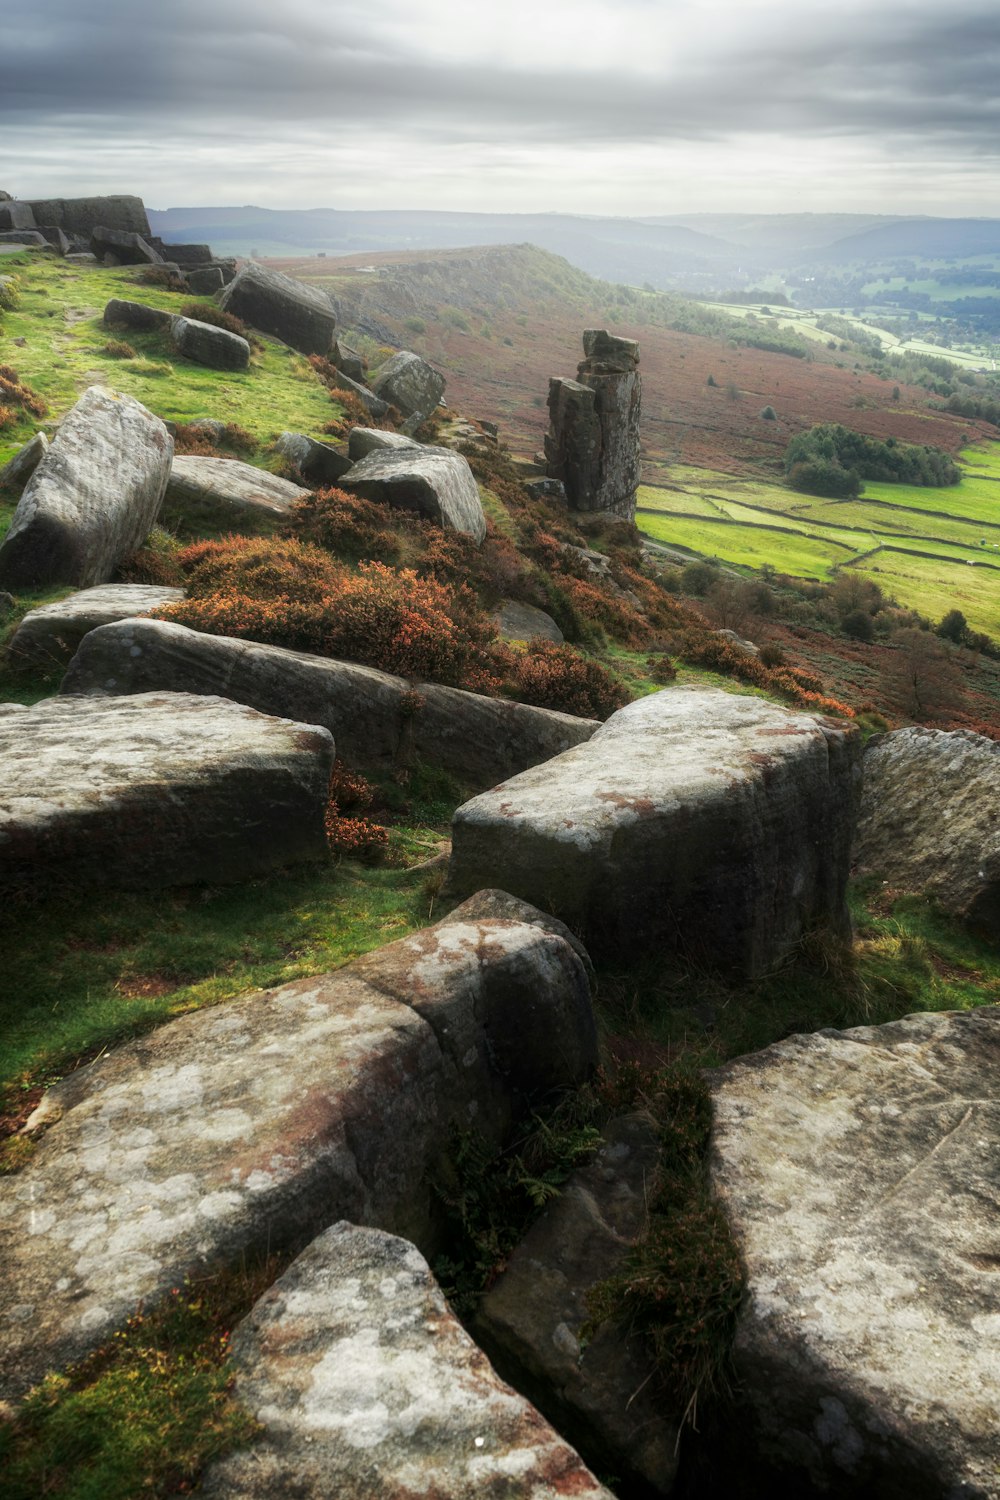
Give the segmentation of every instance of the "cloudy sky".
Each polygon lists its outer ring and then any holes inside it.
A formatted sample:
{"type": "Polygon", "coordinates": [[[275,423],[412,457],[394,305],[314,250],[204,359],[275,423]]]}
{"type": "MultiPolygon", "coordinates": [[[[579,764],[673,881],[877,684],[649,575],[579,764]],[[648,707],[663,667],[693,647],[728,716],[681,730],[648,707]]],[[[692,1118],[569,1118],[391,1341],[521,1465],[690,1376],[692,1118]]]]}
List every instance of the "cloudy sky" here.
{"type": "Polygon", "coordinates": [[[481,10],[464,0],[81,0],[7,1],[0,26],[0,187],[23,196],[134,190],[152,207],[255,203],[269,207],[494,209],[643,215],[704,211],[851,211],[1000,214],[1000,11],[995,0],[839,0],[835,7],[810,0],[510,0],[481,10]]]}

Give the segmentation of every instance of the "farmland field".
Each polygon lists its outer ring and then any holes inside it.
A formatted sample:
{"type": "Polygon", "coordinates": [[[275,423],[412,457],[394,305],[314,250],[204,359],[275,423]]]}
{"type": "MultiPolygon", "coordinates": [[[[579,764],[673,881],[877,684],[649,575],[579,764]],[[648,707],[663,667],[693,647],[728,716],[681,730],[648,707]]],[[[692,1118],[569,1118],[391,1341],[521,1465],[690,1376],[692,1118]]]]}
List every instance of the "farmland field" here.
{"type": "Polygon", "coordinates": [[[671,488],[640,487],[636,522],[645,535],[739,567],[759,568],[764,562],[795,576],[824,580],[846,566],[872,577],[900,602],[938,620],[950,608],[961,608],[972,628],[1000,635],[1000,444],[963,453],[963,481],[957,486],[937,488],[868,483],[861,499],[837,502],[799,494],[781,484],[743,478],[687,465],[671,470],[671,488]]]}

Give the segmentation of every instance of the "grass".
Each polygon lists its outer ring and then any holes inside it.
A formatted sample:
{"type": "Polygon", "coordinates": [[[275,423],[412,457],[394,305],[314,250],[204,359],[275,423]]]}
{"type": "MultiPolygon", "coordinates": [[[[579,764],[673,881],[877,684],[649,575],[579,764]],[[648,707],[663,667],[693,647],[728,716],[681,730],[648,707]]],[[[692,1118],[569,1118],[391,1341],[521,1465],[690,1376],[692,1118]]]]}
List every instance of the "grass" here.
{"type": "MultiPolygon", "coordinates": [[[[248,373],[214,371],[175,354],[165,333],[128,331],[128,340],[139,357],[129,360],[114,358],[104,350],[110,335],[101,318],[106,302],[114,297],[176,311],[190,296],[135,282],[135,268],[75,267],[55,258],[19,256],[5,259],[4,274],[15,271],[20,281],[18,307],[3,316],[5,356],[21,377],[48,402],[50,419],[59,420],[87,387],[98,382],[135,397],[162,419],[184,423],[206,415],[243,426],[263,444],[269,444],[285,429],[319,433],[340,411],[303,356],[274,339],[260,336],[262,349],[254,353],[248,373]],[[12,346],[12,339],[25,338],[24,347],[12,346]]],[[[40,424],[32,419],[4,431],[0,439],[0,468],[40,424]]]]}

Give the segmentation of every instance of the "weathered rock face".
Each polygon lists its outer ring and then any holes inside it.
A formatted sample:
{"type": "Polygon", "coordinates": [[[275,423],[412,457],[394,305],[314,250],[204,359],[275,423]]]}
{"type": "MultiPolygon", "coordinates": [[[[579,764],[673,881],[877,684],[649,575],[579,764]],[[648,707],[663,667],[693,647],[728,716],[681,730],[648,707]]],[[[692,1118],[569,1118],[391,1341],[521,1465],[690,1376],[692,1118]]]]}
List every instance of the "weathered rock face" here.
{"type": "Polygon", "coordinates": [[[328,297],[320,291],[292,278],[267,269],[252,261],[241,269],[219,297],[221,306],[261,331],[271,334],[302,353],[326,354],[330,347],[336,324],[336,313],[328,297]]]}
{"type": "Polygon", "coordinates": [[[494,1143],[543,1092],[580,1083],[594,1066],[596,1036],[586,976],[573,950],[558,937],[525,924],[498,921],[447,925],[415,934],[329,975],[303,980],[179,1019],[72,1074],[46,1096],[31,1126],[50,1125],[24,1171],[0,1180],[0,1396],[20,1396],[45,1372],[100,1344],[137,1306],[176,1285],[186,1271],[270,1249],[299,1249],[339,1218],[383,1227],[428,1244],[434,1202],[427,1176],[448,1148],[450,1129],[475,1127],[494,1143]]]}
{"type": "Polygon", "coordinates": [[[966,1014],[918,1015],[886,1026],[792,1037],[714,1074],[713,1184],[730,1218],[748,1271],[748,1296],[736,1339],[736,1367],[763,1457],[781,1467],[802,1471],[825,1492],[929,1499],[1000,1496],[1000,1383],[998,1379],[997,1216],[1000,1205],[1000,1008],[986,1007],[966,1014]]]}
{"type": "Polygon", "coordinates": [[[235,459],[180,455],[172,461],[163,504],[163,519],[167,525],[181,530],[211,527],[221,530],[238,525],[242,531],[248,526],[266,530],[285,518],[294,504],[311,493],[307,488],[235,459]]]}
{"type": "Polygon", "coordinates": [[[163,259],[141,234],[117,229],[102,225],[94,228],[90,233],[89,250],[99,261],[107,259],[120,264],[145,264],[158,265],[163,264],[163,259]]]}
{"type": "Polygon", "coordinates": [[[174,315],[167,311],[143,304],[121,299],[112,299],[104,306],[103,321],[107,327],[122,326],[142,331],[150,331],[169,328],[174,320],[174,315]]]}
{"type": "Polygon", "coordinates": [[[43,458],[49,445],[46,435],[40,431],[21,447],[0,471],[0,488],[17,489],[22,488],[43,458]]]}
{"type": "Polygon", "coordinates": [[[17,712],[0,705],[0,889],[44,888],[56,880],[100,886],[154,888],[205,881],[234,883],[292,861],[322,857],[326,849],[323,822],[333,751],[333,739],[325,728],[269,717],[219,698],[154,692],[121,698],[52,698],[17,712]]]}
{"type": "Polygon", "coordinates": [[[380,367],[372,383],[375,393],[406,416],[418,415],[423,419],[436,409],[443,395],[445,387],[444,377],[417,354],[409,351],[403,351],[393,356],[380,367]]]}
{"type": "Polygon", "coordinates": [[[756,976],[788,951],[814,925],[846,931],[845,891],[856,800],[860,743],[853,727],[784,710],[759,700],[706,690],[670,689],[640,700],[614,714],[586,743],[473,799],[455,812],[449,887],[458,896],[492,883],[559,915],[584,934],[589,950],[615,954],[654,950],[736,976],[756,976]]]}
{"type": "Polygon", "coordinates": [[[321,487],[337,485],[342,477],[351,469],[352,461],[348,454],[327,443],[322,442],[300,433],[284,432],[279,437],[274,446],[288,462],[294,465],[307,483],[321,487]]]}
{"type": "Polygon", "coordinates": [[[342,488],[369,500],[416,511],[441,526],[470,536],[479,544],[486,538],[486,522],[476,482],[467,460],[460,455],[440,450],[416,447],[412,449],[385,448],[371,452],[351,469],[342,481],[342,488]]]}
{"type": "Polygon", "coordinates": [[[36,223],[57,225],[69,235],[85,236],[99,226],[134,233],[149,239],[150,227],[142,199],[128,195],[113,195],[70,199],[31,200],[30,204],[36,223]]]}
{"type": "Polygon", "coordinates": [[[501,635],[505,639],[524,641],[539,638],[559,643],[565,639],[557,624],[547,612],[515,600],[505,600],[493,615],[501,635]]]}
{"type": "Polygon", "coordinates": [[[886,878],[890,884],[931,894],[946,910],[996,934],[1000,932],[1000,743],[965,731],[948,732],[920,727],[911,727],[872,738],[865,754],[863,791],[855,854],[859,865],[886,878]]]}
{"type": "Polygon", "coordinates": [[[263,1495],[295,1495],[298,1500],[367,1500],[371,1497],[433,1496],[437,1500],[516,1495],[522,1500],[559,1500],[567,1495],[612,1500],[609,1493],[524,1398],[503,1384],[448,1308],[422,1256],[410,1243],[378,1231],[340,1222],[315,1241],[256,1305],[233,1339],[237,1397],[261,1420],[265,1432],[252,1449],[224,1459],[209,1470],[200,1488],[207,1500],[246,1500],[263,1495]]]}
{"type": "Polygon", "coordinates": [[[23,618],[7,646],[13,656],[48,667],[69,662],[86,633],[102,625],[146,614],[150,611],[183,598],[184,590],[160,585],[108,584],[76,592],[68,598],[30,610],[23,618]]]}
{"type": "Polygon", "coordinates": [[[246,339],[228,330],[194,319],[175,317],[170,324],[171,339],[178,352],[187,358],[215,369],[246,372],[250,361],[250,345],[246,339]]]}
{"type": "Polygon", "coordinates": [[[356,427],[351,429],[348,438],[348,452],[352,462],[358,462],[374,451],[391,450],[421,451],[421,444],[403,434],[384,430],[356,427]]]}
{"type": "Polygon", "coordinates": [[[587,330],[584,334],[585,359],[578,368],[578,380],[551,379],[548,403],[551,427],[544,441],[548,476],[563,483],[570,507],[582,511],[610,511],[627,519],[634,519],[636,489],[640,478],[639,425],[641,406],[641,384],[638,343],[600,330],[587,330]]]}
{"type": "Polygon", "coordinates": [[[372,419],[379,420],[385,417],[389,409],[389,403],[377,395],[366,386],[354,379],[342,370],[338,370],[329,378],[334,388],[341,389],[358,397],[372,419]]]}
{"type": "Polygon", "coordinates": [[[38,226],[30,203],[11,199],[0,204],[0,231],[33,230],[38,226]]]}
{"type": "Polygon", "coordinates": [[[202,634],[168,622],[132,619],[87,634],[63,681],[64,694],[124,694],[158,689],[217,694],[268,712],[326,726],[334,735],[340,756],[353,765],[408,765],[415,757],[440,765],[474,787],[484,787],[586,740],[598,726],[598,722],[433,684],[419,684],[367,667],[240,640],[202,634]]]}
{"type": "Polygon", "coordinates": [[[193,294],[200,297],[206,297],[211,296],[222,288],[225,283],[221,268],[213,266],[190,269],[185,272],[190,289],[193,294]]]}
{"type": "Polygon", "coordinates": [[[647,1195],[659,1158],[659,1130],[650,1115],[639,1113],[610,1122],[595,1160],[573,1174],[561,1193],[537,1220],[482,1303],[473,1330],[502,1373],[533,1399],[595,1466],[668,1494],[677,1470],[677,1426],[665,1416],[652,1357],[639,1338],[607,1323],[585,1340],[582,1334],[591,1317],[586,1298],[592,1286],[621,1271],[647,1220],[647,1195]]]}
{"type": "Polygon", "coordinates": [[[119,561],[143,542],[157,518],[170,470],[173,444],[163,423],[135,399],[95,386],[86,391],[62,422],[45,455],[24,490],[0,553],[0,585],[15,589],[50,583],[69,583],[83,588],[110,580],[119,561]]]}

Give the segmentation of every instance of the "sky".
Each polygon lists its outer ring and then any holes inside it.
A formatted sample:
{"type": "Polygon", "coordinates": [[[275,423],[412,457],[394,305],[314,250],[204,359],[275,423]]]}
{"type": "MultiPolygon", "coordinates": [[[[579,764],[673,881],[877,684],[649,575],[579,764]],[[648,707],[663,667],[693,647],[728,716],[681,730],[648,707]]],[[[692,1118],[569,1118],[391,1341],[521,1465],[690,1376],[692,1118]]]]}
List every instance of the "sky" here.
{"type": "Polygon", "coordinates": [[[644,216],[704,212],[847,212],[1000,215],[1000,11],[995,0],[839,0],[835,7],[809,0],[508,0],[484,8],[459,0],[33,0],[0,0],[0,187],[22,198],[135,191],[153,208],[201,205],[535,211],[644,216]]]}

